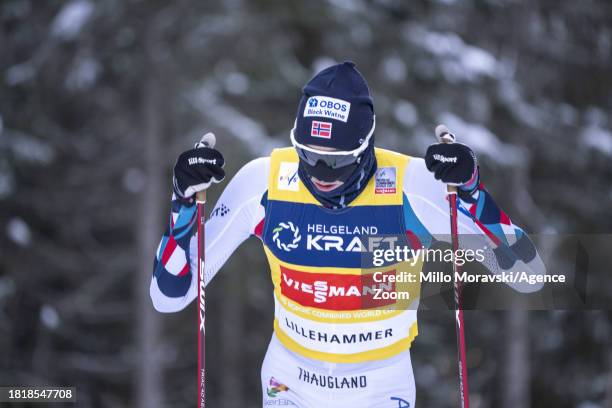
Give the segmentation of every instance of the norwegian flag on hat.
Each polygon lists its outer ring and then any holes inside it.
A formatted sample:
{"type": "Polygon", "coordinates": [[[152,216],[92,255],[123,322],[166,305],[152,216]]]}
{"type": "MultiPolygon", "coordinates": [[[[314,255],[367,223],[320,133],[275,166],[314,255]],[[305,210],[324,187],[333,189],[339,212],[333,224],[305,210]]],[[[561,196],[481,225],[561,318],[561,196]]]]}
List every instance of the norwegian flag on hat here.
{"type": "Polygon", "coordinates": [[[331,139],[332,123],[328,122],[316,121],[312,121],[311,132],[311,136],[320,138],[331,139]]]}

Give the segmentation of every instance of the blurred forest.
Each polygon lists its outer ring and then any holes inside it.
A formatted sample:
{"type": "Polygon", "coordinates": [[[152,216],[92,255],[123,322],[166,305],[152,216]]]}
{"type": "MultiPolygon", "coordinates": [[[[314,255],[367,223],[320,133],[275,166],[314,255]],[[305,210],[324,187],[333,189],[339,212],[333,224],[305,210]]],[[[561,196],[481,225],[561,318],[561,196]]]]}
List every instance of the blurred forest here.
{"type": "MultiPolygon", "coordinates": [[[[4,0],[0,2],[0,306],[0,385],[54,384],[77,387],[77,407],[193,407],[196,400],[196,310],[193,305],[179,314],[161,315],[153,310],[148,292],[154,254],[168,216],[174,158],[206,130],[215,131],[230,176],[251,158],[268,154],[272,147],[286,145],[303,85],[320,68],[347,59],[353,60],[368,80],[374,96],[378,145],[422,157],[437,122],[445,123],[479,154],[484,184],[520,226],[539,234],[612,232],[612,2],[604,0],[412,0],[326,0],[298,1],[268,0],[70,0],[4,0]]],[[[612,407],[612,315],[607,311],[465,312],[472,407],[570,407],[587,408],[612,407]]],[[[272,287],[260,242],[250,240],[237,251],[207,291],[207,356],[209,405],[213,407],[261,407],[259,370],[272,330],[272,287]]],[[[458,407],[454,322],[451,312],[422,311],[419,316],[420,333],[412,350],[419,407],[458,407]]],[[[222,188],[211,189],[211,207],[222,188]]]]}

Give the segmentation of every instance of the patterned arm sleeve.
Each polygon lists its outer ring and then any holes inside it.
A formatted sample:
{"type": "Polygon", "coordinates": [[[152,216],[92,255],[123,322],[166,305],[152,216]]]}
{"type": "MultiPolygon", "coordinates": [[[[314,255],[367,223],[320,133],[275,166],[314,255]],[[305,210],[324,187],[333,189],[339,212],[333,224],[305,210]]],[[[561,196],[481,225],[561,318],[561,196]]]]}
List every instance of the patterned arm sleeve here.
{"type": "MultiPolygon", "coordinates": [[[[463,188],[458,201],[458,229],[460,236],[460,246],[465,249],[485,249],[485,258],[483,263],[492,274],[499,274],[505,271],[523,271],[531,275],[546,275],[546,269],[534,245],[525,232],[511,221],[509,217],[497,205],[476,176],[476,182],[463,188]]],[[[411,212],[406,212],[407,205],[404,206],[407,220],[413,219],[411,228],[407,227],[407,231],[411,229],[419,236],[427,238],[429,233],[435,240],[450,241],[449,208],[446,185],[436,180],[426,167],[422,159],[412,158],[405,171],[404,190],[411,212]]],[[[539,290],[544,284],[508,283],[510,287],[521,292],[533,292],[539,290]]]]}
{"type": "MultiPolygon", "coordinates": [[[[264,210],[260,202],[267,188],[267,174],[269,170],[269,158],[261,158],[252,161],[242,167],[225,189],[205,225],[206,243],[205,283],[208,284],[239,245],[250,236],[255,234],[257,225],[263,220],[264,210]]],[[[153,275],[150,287],[150,293],[155,309],[161,312],[174,312],[184,309],[197,295],[197,279],[192,278],[197,274],[197,237],[196,218],[197,208],[195,204],[187,204],[173,196],[170,221],[159,245],[154,262],[153,275]]]]}
{"type": "MultiPolygon", "coordinates": [[[[479,233],[486,238],[492,250],[486,263],[487,267],[494,273],[505,271],[525,271],[532,275],[541,275],[546,274],[546,270],[535,246],[529,237],[522,228],[512,222],[508,215],[499,207],[481,182],[477,181],[476,184],[459,191],[458,210],[463,217],[471,219],[474,223],[479,233]]],[[[544,284],[520,284],[510,285],[515,289],[522,292],[531,292],[539,290],[544,284]]]]}
{"type": "Polygon", "coordinates": [[[173,194],[171,205],[171,212],[168,225],[158,247],[154,261],[153,278],[151,292],[154,303],[157,309],[156,299],[167,298],[181,298],[186,294],[191,284],[192,277],[189,260],[191,255],[190,241],[194,235],[197,210],[195,204],[188,205],[173,194]],[[157,290],[157,296],[153,296],[153,289],[157,290]]]}

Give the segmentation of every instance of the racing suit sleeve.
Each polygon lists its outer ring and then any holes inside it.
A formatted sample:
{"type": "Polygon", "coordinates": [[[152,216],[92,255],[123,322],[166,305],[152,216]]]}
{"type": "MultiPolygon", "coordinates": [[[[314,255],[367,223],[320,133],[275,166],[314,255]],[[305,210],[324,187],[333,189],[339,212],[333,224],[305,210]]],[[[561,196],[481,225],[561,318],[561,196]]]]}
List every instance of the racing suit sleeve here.
{"type": "MultiPolygon", "coordinates": [[[[251,161],[243,166],[229,183],[211,212],[209,220],[205,224],[206,243],[205,284],[209,283],[237,247],[250,236],[254,234],[264,217],[264,209],[260,202],[267,189],[269,168],[269,156],[251,161]]],[[[154,262],[153,275],[150,287],[150,295],[155,309],[161,312],[174,312],[184,309],[197,295],[197,279],[193,279],[197,272],[197,248],[198,238],[196,222],[197,213],[195,204],[187,204],[173,195],[171,207],[171,215],[167,229],[160,242],[154,262]]]]}
{"type": "MultiPolygon", "coordinates": [[[[503,210],[499,208],[481,182],[471,195],[461,193],[458,202],[458,230],[460,237],[460,246],[465,249],[485,249],[483,263],[491,273],[498,274],[504,271],[524,271],[531,275],[546,275],[546,269],[533,243],[523,229],[513,223],[503,210]]],[[[446,198],[446,185],[435,179],[431,173],[427,170],[423,160],[412,158],[405,170],[404,183],[404,213],[412,216],[412,221],[407,221],[407,231],[409,238],[412,230],[426,248],[433,238],[450,241],[450,227],[448,202],[446,198]]],[[[541,289],[543,283],[518,283],[507,283],[514,289],[521,292],[533,292],[541,289]]]]}

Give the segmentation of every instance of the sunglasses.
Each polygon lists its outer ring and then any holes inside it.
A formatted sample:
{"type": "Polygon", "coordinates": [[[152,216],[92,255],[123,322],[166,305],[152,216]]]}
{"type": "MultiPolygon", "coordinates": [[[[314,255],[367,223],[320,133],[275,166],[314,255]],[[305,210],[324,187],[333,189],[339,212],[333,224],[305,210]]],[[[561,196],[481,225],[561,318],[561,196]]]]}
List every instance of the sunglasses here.
{"type": "Polygon", "coordinates": [[[372,126],[363,143],[356,149],[349,151],[340,151],[336,150],[330,151],[324,151],[305,145],[298,143],[295,137],[295,124],[290,133],[290,139],[300,159],[304,161],[311,166],[315,166],[320,160],[330,168],[335,169],[347,166],[359,161],[361,155],[367,148],[375,128],[375,118],[374,116],[372,126]]]}

